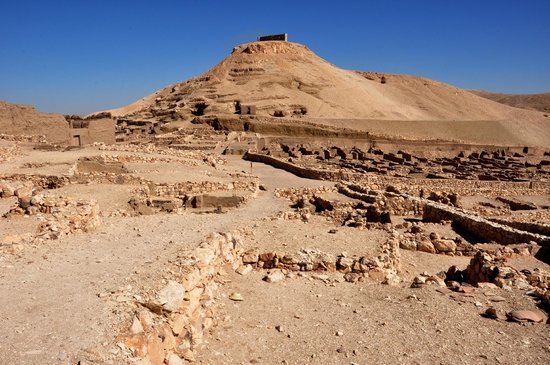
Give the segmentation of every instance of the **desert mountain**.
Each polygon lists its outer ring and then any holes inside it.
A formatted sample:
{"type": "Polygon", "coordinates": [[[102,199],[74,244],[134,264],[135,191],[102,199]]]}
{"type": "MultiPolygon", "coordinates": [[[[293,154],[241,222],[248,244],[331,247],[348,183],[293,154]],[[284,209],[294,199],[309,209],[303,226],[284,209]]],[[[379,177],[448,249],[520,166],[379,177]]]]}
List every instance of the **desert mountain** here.
{"type": "Polygon", "coordinates": [[[496,93],[478,90],[470,90],[470,92],[482,97],[504,104],[508,105],[513,107],[539,111],[545,113],[550,113],[550,92],[539,94],[512,94],[496,93]]]}
{"type": "Polygon", "coordinates": [[[37,111],[32,105],[12,104],[0,100],[0,133],[18,135],[45,135],[48,141],[54,143],[66,142],[69,135],[69,126],[63,115],[59,114],[44,113],[37,111]]]}
{"type": "Polygon", "coordinates": [[[235,114],[241,105],[254,105],[258,116],[273,116],[312,121],[319,124],[380,132],[397,133],[406,137],[425,138],[429,137],[482,142],[530,144],[541,145],[550,139],[550,118],[544,118],[542,113],[514,108],[480,97],[468,91],[423,77],[365,72],[358,72],[341,69],[319,57],[303,45],[281,41],[269,41],[245,44],[235,47],[230,55],[217,65],[202,75],[184,82],[171,85],[128,106],[109,111],[115,116],[166,121],[187,120],[199,115],[220,115],[235,114]]]}

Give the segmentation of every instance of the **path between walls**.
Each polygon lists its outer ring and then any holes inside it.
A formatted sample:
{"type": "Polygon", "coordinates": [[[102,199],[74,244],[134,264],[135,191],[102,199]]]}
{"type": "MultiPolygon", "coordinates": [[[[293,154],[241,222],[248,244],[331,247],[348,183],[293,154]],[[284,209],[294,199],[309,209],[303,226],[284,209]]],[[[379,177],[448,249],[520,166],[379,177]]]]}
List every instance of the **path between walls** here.
{"type": "MultiPolygon", "coordinates": [[[[71,364],[84,352],[99,353],[113,343],[113,327],[118,326],[121,316],[115,303],[108,304],[99,294],[113,292],[130,285],[134,288],[158,286],[167,262],[182,250],[196,247],[206,235],[212,232],[232,230],[240,226],[253,225],[255,221],[287,209],[287,201],[273,197],[273,189],[282,187],[317,186],[329,183],[299,178],[287,172],[264,165],[254,163],[251,171],[260,177],[260,182],[268,188],[244,206],[224,214],[207,214],[159,215],[125,218],[105,218],[102,226],[92,233],[72,236],[57,242],[49,242],[34,249],[25,250],[22,257],[0,256],[0,355],[0,364],[71,364]]],[[[232,158],[228,168],[250,171],[250,162],[232,158]]]]}

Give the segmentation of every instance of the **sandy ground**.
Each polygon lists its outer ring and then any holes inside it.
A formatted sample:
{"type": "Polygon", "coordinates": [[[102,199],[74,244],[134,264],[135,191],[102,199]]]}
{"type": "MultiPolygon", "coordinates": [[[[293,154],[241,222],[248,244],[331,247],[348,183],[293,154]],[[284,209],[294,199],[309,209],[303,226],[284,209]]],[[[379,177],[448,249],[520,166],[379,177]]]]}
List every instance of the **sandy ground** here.
{"type": "Polygon", "coordinates": [[[326,284],[322,281],[296,277],[272,284],[262,281],[263,272],[254,272],[248,276],[230,275],[232,282],[223,288],[225,322],[215,329],[205,349],[198,358],[199,364],[476,364],[546,364],[550,358],[550,331],[546,325],[522,325],[485,319],[479,315],[490,305],[504,308],[533,307],[533,303],[520,293],[497,290],[495,294],[506,298],[506,302],[492,303],[488,292],[478,291],[471,296],[448,292],[446,288],[436,292],[434,287],[419,289],[384,286],[367,281],[354,284],[337,282],[326,284]],[[232,302],[226,298],[233,291],[241,293],[245,300],[241,302],[232,302]]]}
{"type": "MultiPolygon", "coordinates": [[[[335,225],[322,217],[313,217],[310,223],[273,219],[289,208],[290,201],[273,196],[275,188],[328,186],[332,183],[304,179],[262,164],[253,164],[252,171],[267,189],[243,206],[223,214],[195,214],[188,211],[180,215],[163,214],[128,218],[116,217],[107,219],[97,231],[25,248],[21,255],[0,255],[0,364],[76,364],[83,359],[110,364],[105,354],[114,349],[114,338],[127,315],[125,311],[133,293],[160,288],[168,263],[182,250],[195,247],[210,232],[240,229],[245,233],[245,246],[285,252],[308,248],[339,254],[345,251],[350,255],[375,254],[388,233],[382,230],[360,230],[335,225]]],[[[406,282],[400,287],[390,287],[367,281],[354,284],[345,283],[339,273],[326,283],[309,277],[295,276],[277,284],[268,284],[260,280],[265,273],[257,271],[245,276],[228,273],[230,282],[220,290],[222,324],[206,339],[210,342],[198,355],[197,362],[204,364],[353,364],[381,363],[439,364],[462,363],[545,364],[550,358],[550,332],[546,325],[524,325],[486,320],[479,315],[490,302],[484,291],[476,291],[471,297],[430,288],[411,290],[406,282]],[[226,296],[234,291],[241,292],[246,301],[239,303],[230,302],[226,296]]],[[[424,271],[435,273],[454,264],[465,267],[469,259],[402,251],[405,277],[409,278],[424,271]]],[[[97,185],[75,185],[59,189],[63,194],[94,197],[105,211],[121,206],[126,198],[125,186],[97,185]]],[[[519,291],[498,290],[497,294],[507,299],[496,304],[504,309],[533,308],[535,303],[519,291]]],[[[10,221],[0,220],[2,233],[25,229],[33,218],[21,218],[10,221]]],[[[218,171],[250,171],[249,162],[230,156],[227,164],[218,171]]],[[[61,161],[70,163],[76,155],[53,153],[40,158],[54,162],[48,167],[56,171],[61,161]]],[[[21,159],[2,166],[0,170],[19,170],[21,159]]],[[[526,258],[525,266],[538,266],[534,258],[526,258]]],[[[187,176],[190,170],[186,166],[177,176],[187,176]]],[[[444,226],[439,226],[442,234],[453,234],[444,226]]],[[[78,152],[76,156],[97,153],[88,150],[78,152]]],[[[2,200],[1,210],[11,203],[2,200]]],[[[32,161],[32,156],[22,156],[22,160],[32,161]]]]}
{"type": "MultiPolygon", "coordinates": [[[[239,226],[249,226],[265,217],[274,216],[280,211],[287,210],[286,201],[273,197],[272,192],[275,187],[290,186],[318,186],[318,182],[298,178],[285,172],[262,165],[256,165],[253,173],[260,175],[268,190],[246,205],[227,214],[216,215],[187,213],[180,215],[160,215],[126,218],[111,218],[94,233],[71,236],[58,242],[49,242],[40,246],[27,248],[20,257],[8,255],[0,256],[0,326],[3,330],[0,341],[1,364],[72,364],[80,357],[107,352],[122,318],[117,311],[118,299],[99,298],[97,294],[159,286],[165,264],[181,250],[195,247],[209,232],[228,231],[239,226]]],[[[87,189],[94,189],[95,195],[102,186],[84,186],[63,187],[67,193],[76,188],[79,194],[86,195],[87,189]]],[[[117,200],[109,201],[113,191],[104,185],[100,202],[105,201],[107,205],[116,204],[117,200]]],[[[5,232],[14,230],[20,232],[20,227],[8,221],[5,232]]],[[[234,168],[239,171],[249,165],[235,159],[234,168]]],[[[20,218],[24,223],[30,218],[20,218]]]]}

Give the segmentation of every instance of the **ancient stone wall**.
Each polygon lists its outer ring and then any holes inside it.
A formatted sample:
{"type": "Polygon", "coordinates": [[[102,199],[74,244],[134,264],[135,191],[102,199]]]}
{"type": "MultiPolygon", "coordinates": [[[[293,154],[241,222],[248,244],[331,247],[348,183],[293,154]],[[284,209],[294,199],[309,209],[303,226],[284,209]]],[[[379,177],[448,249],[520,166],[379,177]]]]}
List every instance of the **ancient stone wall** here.
{"type": "Polygon", "coordinates": [[[490,220],[496,223],[508,226],[520,230],[525,231],[550,237],[550,224],[545,224],[530,222],[521,222],[506,220],[508,219],[491,218],[490,220]]]}
{"type": "Polygon", "coordinates": [[[509,226],[493,222],[476,215],[469,214],[461,209],[451,207],[440,203],[425,201],[423,212],[423,220],[429,222],[451,221],[455,224],[476,236],[488,242],[494,241],[501,244],[506,244],[525,243],[533,241],[545,246],[550,246],[550,237],[516,229],[509,226]]]}
{"type": "Polygon", "coordinates": [[[399,191],[415,195],[419,195],[421,191],[435,191],[451,193],[462,195],[484,195],[490,197],[495,197],[505,195],[541,195],[550,194],[550,182],[546,181],[518,182],[466,180],[438,180],[390,177],[371,174],[347,172],[336,170],[324,170],[307,167],[299,166],[291,162],[263,154],[249,152],[244,156],[248,161],[261,162],[285,170],[298,176],[311,179],[335,181],[345,180],[361,185],[366,185],[375,190],[381,190],[390,185],[397,187],[399,191]]]}
{"type": "Polygon", "coordinates": [[[304,178],[320,180],[327,180],[336,181],[344,179],[349,180],[352,174],[340,171],[322,170],[302,167],[286,161],[267,155],[248,152],[245,156],[246,159],[253,162],[261,162],[277,168],[279,168],[304,178]]]}
{"type": "MultiPolygon", "coordinates": [[[[452,221],[452,222],[473,235],[488,242],[494,241],[501,244],[508,244],[527,243],[532,241],[542,245],[550,245],[550,236],[541,234],[540,230],[547,229],[546,225],[528,224],[504,222],[498,223],[481,217],[459,208],[425,199],[395,192],[386,191],[382,194],[388,198],[389,203],[394,199],[402,198],[398,201],[401,208],[400,215],[406,215],[410,214],[414,215],[422,212],[424,222],[431,222],[452,221]]],[[[376,201],[379,196],[366,194],[367,189],[355,184],[338,184],[339,192],[350,197],[368,202],[376,201]]]]}
{"type": "Polygon", "coordinates": [[[198,248],[183,253],[176,264],[177,268],[171,271],[181,273],[171,281],[154,296],[135,303],[135,314],[124,333],[118,336],[119,346],[125,349],[138,358],[143,358],[153,365],[181,363],[182,359],[193,361],[194,353],[203,343],[206,332],[215,324],[216,292],[219,280],[219,274],[225,267],[238,268],[242,243],[240,236],[227,233],[210,235],[198,248]]]}
{"type": "Polygon", "coordinates": [[[288,253],[266,252],[260,253],[258,249],[250,249],[243,253],[242,258],[243,265],[250,265],[254,268],[261,269],[278,269],[290,271],[327,271],[332,272],[339,271],[349,276],[345,277],[347,281],[357,281],[359,276],[368,277],[374,280],[393,285],[399,283],[399,274],[401,270],[401,257],[399,247],[399,243],[395,236],[393,236],[381,245],[381,252],[377,257],[359,256],[348,256],[344,254],[338,256],[315,250],[304,250],[293,253],[288,253]]]}

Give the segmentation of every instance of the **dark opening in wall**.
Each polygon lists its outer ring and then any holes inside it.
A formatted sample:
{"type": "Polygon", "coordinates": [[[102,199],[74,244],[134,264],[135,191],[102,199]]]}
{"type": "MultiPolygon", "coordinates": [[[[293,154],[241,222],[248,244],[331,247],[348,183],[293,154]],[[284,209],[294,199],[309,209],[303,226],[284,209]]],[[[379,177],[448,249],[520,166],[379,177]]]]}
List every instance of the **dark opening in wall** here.
{"type": "Polygon", "coordinates": [[[199,102],[195,104],[195,110],[191,113],[196,116],[200,116],[204,115],[204,112],[205,110],[208,106],[209,105],[204,102],[199,102]]]}
{"type": "Polygon", "coordinates": [[[235,110],[235,114],[241,114],[241,104],[239,100],[237,100],[234,102],[235,110]]]}
{"type": "Polygon", "coordinates": [[[244,131],[246,132],[250,130],[250,128],[251,124],[249,122],[245,122],[243,126],[244,131]]]}

